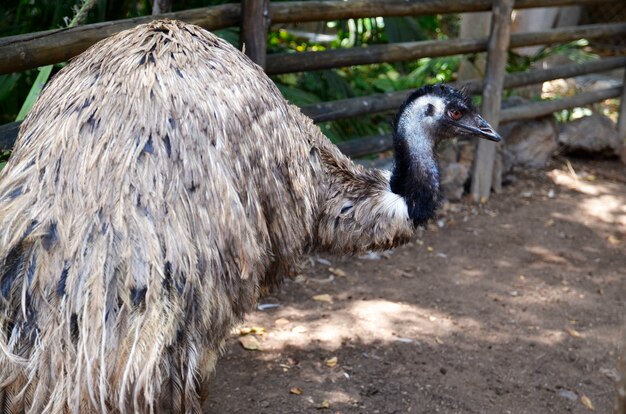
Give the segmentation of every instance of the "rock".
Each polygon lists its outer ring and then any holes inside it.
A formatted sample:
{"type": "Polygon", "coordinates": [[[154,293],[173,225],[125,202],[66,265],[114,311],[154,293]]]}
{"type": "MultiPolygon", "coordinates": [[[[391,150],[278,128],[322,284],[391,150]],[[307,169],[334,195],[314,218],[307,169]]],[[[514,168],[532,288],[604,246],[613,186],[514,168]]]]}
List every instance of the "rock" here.
{"type": "Polygon", "coordinates": [[[458,151],[457,144],[453,141],[444,141],[438,145],[437,150],[437,157],[440,166],[443,165],[448,165],[446,164],[457,162],[458,154],[457,156],[458,151]]]}
{"type": "Polygon", "coordinates": [[[461,141],[459,143],[458,158],[458,162],[466,166],[469,172],[472,165],[476,148],[476,141],[461,141]]]}
{"type": "Polygon", "coordinates": [[[592,115],[575,120],[564,125],[559,135],[559,143],[563,145],[565,152],[576,153],[582,153],[600,155],[619,156],[622,149],[622,144],[619,138],[615,124],[607,117],[597,114],[592,115]]]}
{"type": "Polygon", "coordinates": [[[464,185],[469,176],[469,168],[465,165],[457,162],[453,162],[441,167],[441,187],[445,199],[452,201],[460,200],[464,191],[464,185]]]}
{"type": "Polygon", "coordinates": [[[558,127],[553,116],[547,116],[540,118],[531,120],[507,123],[500,128],[504,143],[503,150],[503,157],[504,171],[510,171],[513,166],[520,166],[534,168],[540,168],[546,165],[557,148],[558,127]]]}
{"type": "Polygon", "coordinates": [[[465,185],[469,177],[472,164],[474,150],[475,146],[463,139],[458,142],[448,142],[438,148],[437,152],[440,170],[442,191],[445,199],[451,201],[456,201],[461,199],[464,193],[465,185]]]}

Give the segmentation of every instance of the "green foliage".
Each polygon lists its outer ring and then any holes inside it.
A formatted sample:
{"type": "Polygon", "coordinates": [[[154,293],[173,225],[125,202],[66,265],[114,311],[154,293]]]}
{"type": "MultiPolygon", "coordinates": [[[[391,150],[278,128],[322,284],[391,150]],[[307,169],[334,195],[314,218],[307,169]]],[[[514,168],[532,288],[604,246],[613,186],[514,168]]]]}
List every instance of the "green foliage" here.
{"type": "Polygon", "coordinates": [[[53,68],[53,65],[49,65],[44,67],[39,68],[39,73],[28,94],[16,118],[16,121],[20,121],[24,120],[26,116],[30,111],[34,103],[41,93],[45,85],[49,78],[53,68]]]}
{"type": "Polygon", "coordinates": [[[548,58],[556,56],[562,56],[576,63],[582,63],[597,59],[597,55],[590,52],[586,49],[590,43],[585,39],[580,39],[575,41],[563,44],[559,44],[542,47],[538,52],[532,55],[521,55],[509,50],[507,65],[507,72],[521,72],[526,71],[532,68],[534,64],[548,58]]]}
{"type": "MultiPolygon", "coordinates": [[[[292,74],[279,75],[272,77],[287,100],[299,106],[320,102],[416,88],[425,84],[452,81],[461,59],[457,56],[439,58],[425,58],[410,62],[363,65],[329,70],[292,74]]],[[[268,50],[273,53],[287,52],[318,51],[357,46],[366,47],[370,45],[390,42],[422,40],[428,38],[444,38],[448,35],[441,29],[442,18],[438,16],[427,16],[418,18],[380,18],[356,19],[345,21],[330,22],[323,26],[318,26],[318,32],[333,39],[324,42],[311,40],[312,36],[305,37],[302,33],[282,29],[271,32],[268,39],[268,50]]],[[[362,136],[386,133],[391,130],[389,114],[378,114],[370,116],[323,123],[319,126],[327,136],[335,142],[362,136]]]]}
{"type": "Polygon", "coordinates": [[[2,170],[8,161],[9,158],[11,153],[9,152],[11,151],[0,151],[0,171],[2,170]]]}

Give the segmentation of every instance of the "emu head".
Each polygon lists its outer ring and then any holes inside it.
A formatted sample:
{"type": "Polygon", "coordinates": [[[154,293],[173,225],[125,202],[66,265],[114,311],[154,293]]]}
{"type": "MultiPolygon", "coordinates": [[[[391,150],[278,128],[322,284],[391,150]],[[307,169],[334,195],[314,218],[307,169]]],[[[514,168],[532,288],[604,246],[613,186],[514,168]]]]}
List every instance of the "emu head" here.
{"type": "Polygon", "coordinates": [[[414,92],[407,100],[398,112],[396,119],[396,137],[403,137],[408,140],[409,146],[420,146],[427,143],[431,148],[443,139],[467,136],[472,136],[498,142],[501,138],[488,123],[479,115],[470,98],[452,87],[444,85],[434,85],[423,87],[414,92]]]}

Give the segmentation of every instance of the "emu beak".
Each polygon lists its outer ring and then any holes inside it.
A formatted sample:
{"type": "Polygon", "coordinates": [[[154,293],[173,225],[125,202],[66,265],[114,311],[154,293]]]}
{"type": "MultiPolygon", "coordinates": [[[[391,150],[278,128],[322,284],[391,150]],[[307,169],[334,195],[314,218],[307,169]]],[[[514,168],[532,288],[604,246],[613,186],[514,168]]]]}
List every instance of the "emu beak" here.
{"type": "Polygon", "coordinates": [[[463,123],[452,121],[453,124],[467,131],[469,135],[474,136],[492,141],[497,142],[501,141],[501,137],[492,127],[487,121],[483,119],[480,115],[476,114],[471,121],[471,125],[463,123]]]}
{"type": "Polygon", "coordinates": [[[488,122],[478,115],[477,117],[478,123],[478,131],[476,131],[476,135],[480,138],[482,138],[496,142],[501,141],[501,137],[492,127],[488,122]]]}

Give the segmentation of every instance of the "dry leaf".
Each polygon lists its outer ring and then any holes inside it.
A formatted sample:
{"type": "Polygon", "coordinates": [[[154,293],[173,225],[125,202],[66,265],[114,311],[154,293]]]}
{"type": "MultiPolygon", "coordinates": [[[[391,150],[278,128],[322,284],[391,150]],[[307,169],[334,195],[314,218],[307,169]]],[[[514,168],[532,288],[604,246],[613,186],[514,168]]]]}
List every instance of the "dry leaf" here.
{"type": "Polygon", "coordinates": [[[607,239],[610,244],[614,245],[618,245],[620,242],[620,240],[614,236],[613,235],[609,235],[607,239]]]}
{"type": "Polygon", "coordinates": [[[321,295],[317,295],[313,296],[313,300],[317,301],[324,302],[332,303],[332,299],[330,295],[328,294],[319,294],[321,295]]]}
{"type": "Polygon", "coordinates": [[[299,325],[291,329],[291,332],[298,333],[303,333],[307,331],[308,330],[305,326],[299,325]]]}
{"type": "Polygon", "coordinates": [[[262,350],[261,345],[254,335],[247,335],[239,338],[239,341],[245,350],[255,350],[259,351],[262,350]]]}
{"type": "Polygon", "coordinates": [[[401,276],[407,278],[413,278],[415,276],[414,274],[407,271],[399,270],[396,272],[401,276]]]}
{"type": "Polygon", "coordinates": [[[582,395],[580,398],[581,403],[587,408],[590,410],[595,410],[595,409],[592,402],[591,401],[586,395],[582,395]]]}
{"type": "Polygon", "coordinates": [[[566,331],[571,337],[576,338],[580,338],[582,337],[581,333],[570,327],[566,327],[565,329],[566,331]]]}
{"type": "Polygon", "coordinates": [[[337,268],[329,267],[328,269],[330,273],[331,273],[339,277],[345,277],[347,276],[346,272],[339,268],[337,268]]]}
{"type": "Polygon", "coordinates": [[[275,325],[281,326],[284,325],[289,324],[290,322],[288,319],[284,318],[280,318],[274,321],[275,325]]]}
{"type": "Polygon", "coordinates": [[[440,345],[442,345],[444,343],[439,337],[435,337],[435,342],[439,344],[440,345]]]}
{"type": "Polygon", "coordinates": [[[289,391],[291,394],[300,395],[303,393],[302,389],[298,387],[294,387],[289,390],[289,391]]]}
{"type": "Polygon", "coordinates": [[[330,401],[328,400],[323,400],[320,406],[318,407],[321,409],[329,409],[330,407],[330,401]]]}
{"type": "Polygon", "coordinates": [[[331,368],[335,367],[336,366],[338,362],[338,358],[336,356],[331,358],[327,360],[326,361],[326,365],[331,368]]]}
{"type": "Polygon", "coordinates": [[[547,220],[544,224],[544,227],[550,227],[554,225],[555,223],[556,222],[552,219],[547,220]]]}
{"type": "Polygon", "coordinates": [[[244,326],[239,329],[239,334],[242,335],[257,334],[264,335],[266,331],[264,327],[255,326],[247,327],[244,326]]]}

